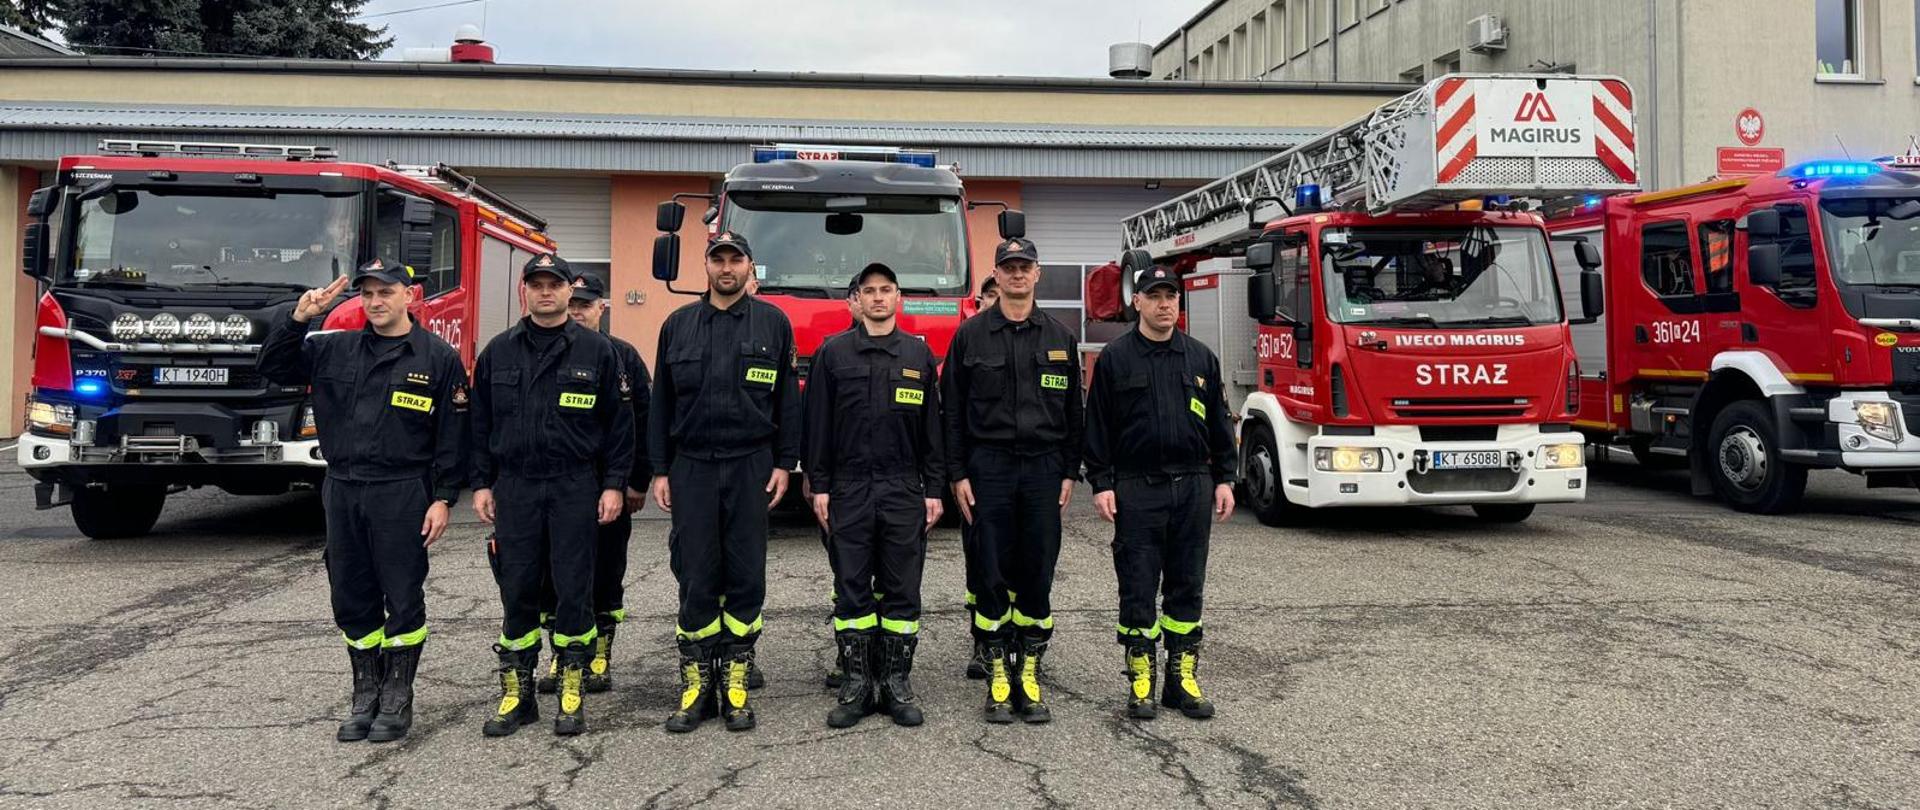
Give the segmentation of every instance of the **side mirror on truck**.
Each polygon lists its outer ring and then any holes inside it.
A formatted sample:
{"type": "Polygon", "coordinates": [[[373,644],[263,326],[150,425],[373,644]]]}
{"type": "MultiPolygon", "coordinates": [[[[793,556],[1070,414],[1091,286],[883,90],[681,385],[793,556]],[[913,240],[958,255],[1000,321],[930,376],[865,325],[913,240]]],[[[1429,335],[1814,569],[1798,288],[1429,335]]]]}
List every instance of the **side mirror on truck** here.
{"type": "Polygon", "coordinates": [[[675,233],[681,228],[686,210],[684,205],[676,201],[669,200],[658,204],[656,212],[656,229],[664,233],[675,233]]]}
{"type": "MultiPolygon", "coordinates": [[[[1580,271],[1580,294],[1584,321],[1593,322],[1603,315],[1605,307],[1603,281],[1601,274],[1592,268],[1580,271]]],[[[1578,243],[1584,247],[1586,243],[1578,243]]]]}
{"type": "Polygon", "coordinates": [[[1755,245],[1749,244],[1747,259],[1747,270],[1749,281],[1755,285],[1777,287],[1781,280],[1780,247],[1776,244],[1763,244],[1755,245]]]}
{"type": "Polygon", "coordinates": [[[49,226],[43,221],[35,221],[25,227],[22,242],[23,272],[26,276],[43,281],[50,281],[47,266],[47,256],[50,234],[49,226]]]}
{"type": "Polygon", "coordinates": [[[1583,240],[1573,242],[1573,250],[1576,263],[1584,271],[1594,271],[1601,267],[1602,261],[1599,251],[1590,242],[1583,240]]]}
{"type": "MultiPolygon", "coordinates": [[[[653,247],[653,259],[652,274],[657,280],[671,284],[677,274],[680,250],[680,238],[677,233],[669,231],[656,236],[653,247]]],[[[668,204],[662,204],[663,211],[668,204]]]]}
{"type": "Polygon", "coordinates": [[[1248,247],[1245,258],[1246,264],[1251,272],[1247,284],[1247,310],[1249,317],[1259,322],[1274,318],[1278,302],[1275,276],[1273,272],[1274,256],[1274,244],[1263,240],[1248,247]]]}
{"type": "Polygon", "coordinates": [[[1782,223],[1779,211],[1772,209],[1762,209],[1749,212],[1742,217],[1742,223],[1750,238],[1772,238],[1781,235],[1782,223]]]}
{"type": "Polygon", "coordinates": [[[997,222],[999,234],[1002,239],[1023,238],[1026,233],[1024,214],[1021,210],[1005,209],[998,215],[997,222]]]}

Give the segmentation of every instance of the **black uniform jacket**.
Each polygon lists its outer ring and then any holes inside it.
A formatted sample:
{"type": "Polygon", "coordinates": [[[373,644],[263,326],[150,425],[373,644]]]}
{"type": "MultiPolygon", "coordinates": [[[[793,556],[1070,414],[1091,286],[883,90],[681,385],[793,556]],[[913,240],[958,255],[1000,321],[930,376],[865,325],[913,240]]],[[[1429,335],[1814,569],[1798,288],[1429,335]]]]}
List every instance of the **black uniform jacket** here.
{"type": "Polygon", "coordinates": [[[814,356],[806,392],[806,449],[803,466],[813,493],[831,493],[834,481],[894,478],[910,481],[910,487],[938,498],[946,479],[936,360],[924,341],[898,330],[880,337],[869,336],[862,325],[829,337],[814,356]]]}
{"type": "Polygon", "coordinates": [[[1088,399],[1085,460],[1089,480],[1095,492],[1110,490],[1121,477],[1210,473],[1215,484],[1233,483],[1237,468],[1237,452],[1222,389],[1219,360],[1207,347],[1178,330],[1165,345],[1156,345],[1134,329],[1108,343],[1096,360],[1088,399]]]}
{"type": "Polygon", "coordinates": [[[554,478],[586,468],[594,471],[603,490],[624,490],[633,466],[634,428],[628,393],[620,392],[621,365],[610,339],[568,319],[548,357],[540,363],[529,332],[529,321],[525,318],[490,341],[476,361],[471,418],[474,437],[472,483],[475,489],[491,487],[502,473],[521,478],[554,478]]]}
{"type": "Polygon", "coordinates": [[[748,294],[725,310],[713,306],[705,299],[682,307],[667,317],[660,334],[650,415],[648,445],[655,474],[664,474],[677,453],[704,459],[734,458],[771,448],[777,468],[792,470],[799,463],[803,426],[802,406],[795,378],[793,332],[788,318],[776,308],[748,294]]]}
{"type": "Polygon", "coordinates": [[[1058,452],[1062,458],[1061,478],[1078,478],[1083,425],[1081,373],[1076,335],[1037,307],[1026,321],[1017,323],[1005,319],[998,305],[962,323],[953,338],[941,384],[945,413],[949,478],[956,481],[966,478],[969,455],[976,446],[996,446],[1025,456],[1058,452]]]}
{"type": "Polygon", "coordinates": [[[627,485],[637,490],[643,490],[647,487],[652,474],[650,455],[647,451],[647,424],[649,409],[651,380],[648,368],[637,349],[625,340],[610,335],[622,372],[619,382],[621,393],[629,397],[633,417],[634,454],[627,485]]]}

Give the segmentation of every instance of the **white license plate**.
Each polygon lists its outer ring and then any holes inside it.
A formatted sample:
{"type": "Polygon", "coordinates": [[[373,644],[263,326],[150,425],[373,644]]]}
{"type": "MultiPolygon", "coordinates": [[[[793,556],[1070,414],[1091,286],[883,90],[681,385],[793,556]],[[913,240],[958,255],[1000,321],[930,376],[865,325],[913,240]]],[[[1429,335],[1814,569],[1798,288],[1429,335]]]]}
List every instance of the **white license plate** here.
{"type": "Polygon", "coordinates": [[[1484,469],[1505,467],[1504,453],[1500,451],[1438,451],[1433,454],[1432,468],[1437,469],[1484,469]]]}
{"type": "Polygon", "coordinates": [[[228,383],[230,369],[224,368],[196,367],[161,367],[154,370],[154,383],[162,385],[224,385],[228,383]]]}

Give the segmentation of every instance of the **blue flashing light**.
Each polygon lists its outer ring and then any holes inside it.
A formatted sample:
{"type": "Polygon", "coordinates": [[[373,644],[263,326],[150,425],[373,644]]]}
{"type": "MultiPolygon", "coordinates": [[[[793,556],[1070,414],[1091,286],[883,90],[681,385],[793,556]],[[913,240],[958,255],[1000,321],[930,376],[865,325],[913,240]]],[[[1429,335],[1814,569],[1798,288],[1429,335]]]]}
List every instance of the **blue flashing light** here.
{"type": "Polygon", "coordinates": [[[1805,178],[1864,177],[1880,172],[1883,168],[1877,163],[1853,161],[1824,161],[1800,165],[1795,172],[1798,177],[1805,178]]]}
{"type": "Polygon", "coordinates": [[[782,160],[854,161],[908,164],[928,168],[935,168],[936,153],[932,151],[902,149],[895,147],[858,147],[777,145],[773,146],[757,146],[752,148],[752,161],[756,164],[782,160]]]}
{"type": "Polygon", "coordinates": [[[76,380],[75,385],[76,394],[87,397],[97,397],[103,395],[107,389],[106,381],[98,378],[87,377],[76,380]]]}
{"type": "Polygon", "coordinates": [[[1591,208],[1598,206],[1601,202],[1601,197],[1597,196],[1591,196],[1584,198],[1583,207],[1591,208]]]}
{"type": "Polygon", "coordinates": [[[1321,187],[1317,184],[1304,184],[1296,188],[1294,207],[1297,212],[1316,211],[1322,208],[1321,197],[1321,187]]]}
{"type": "Polygon", "coordinates": [[[1494,195],[1483,198],[1483,207],[1490,209],[1503,208],[1507,206],[1511,203],[1511,199],[1510,195],[1494,195]]]}

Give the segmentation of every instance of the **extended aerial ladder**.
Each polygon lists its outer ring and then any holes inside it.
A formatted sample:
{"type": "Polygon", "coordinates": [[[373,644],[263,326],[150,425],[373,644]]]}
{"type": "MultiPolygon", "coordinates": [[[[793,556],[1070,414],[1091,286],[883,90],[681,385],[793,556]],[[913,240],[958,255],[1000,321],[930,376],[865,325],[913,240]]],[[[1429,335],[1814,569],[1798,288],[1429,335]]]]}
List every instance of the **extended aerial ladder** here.
{"type": "Polygon", "coordinates": [[[1595,195],[1638,190],[1631,90],[1615,77],[1556,74],[1454,74],[1439,78],[1356,119],[1250,167],[1123,219],[1124,250],[1144,249],[1156,260],[1183,254],[1232,255],[1259,236],[1262,224],[1307,203],[1379,214],[1437,209],[1472,199],[1503,198],[1532,200],[1536,209],[1572,208],[1595,195]]]}

